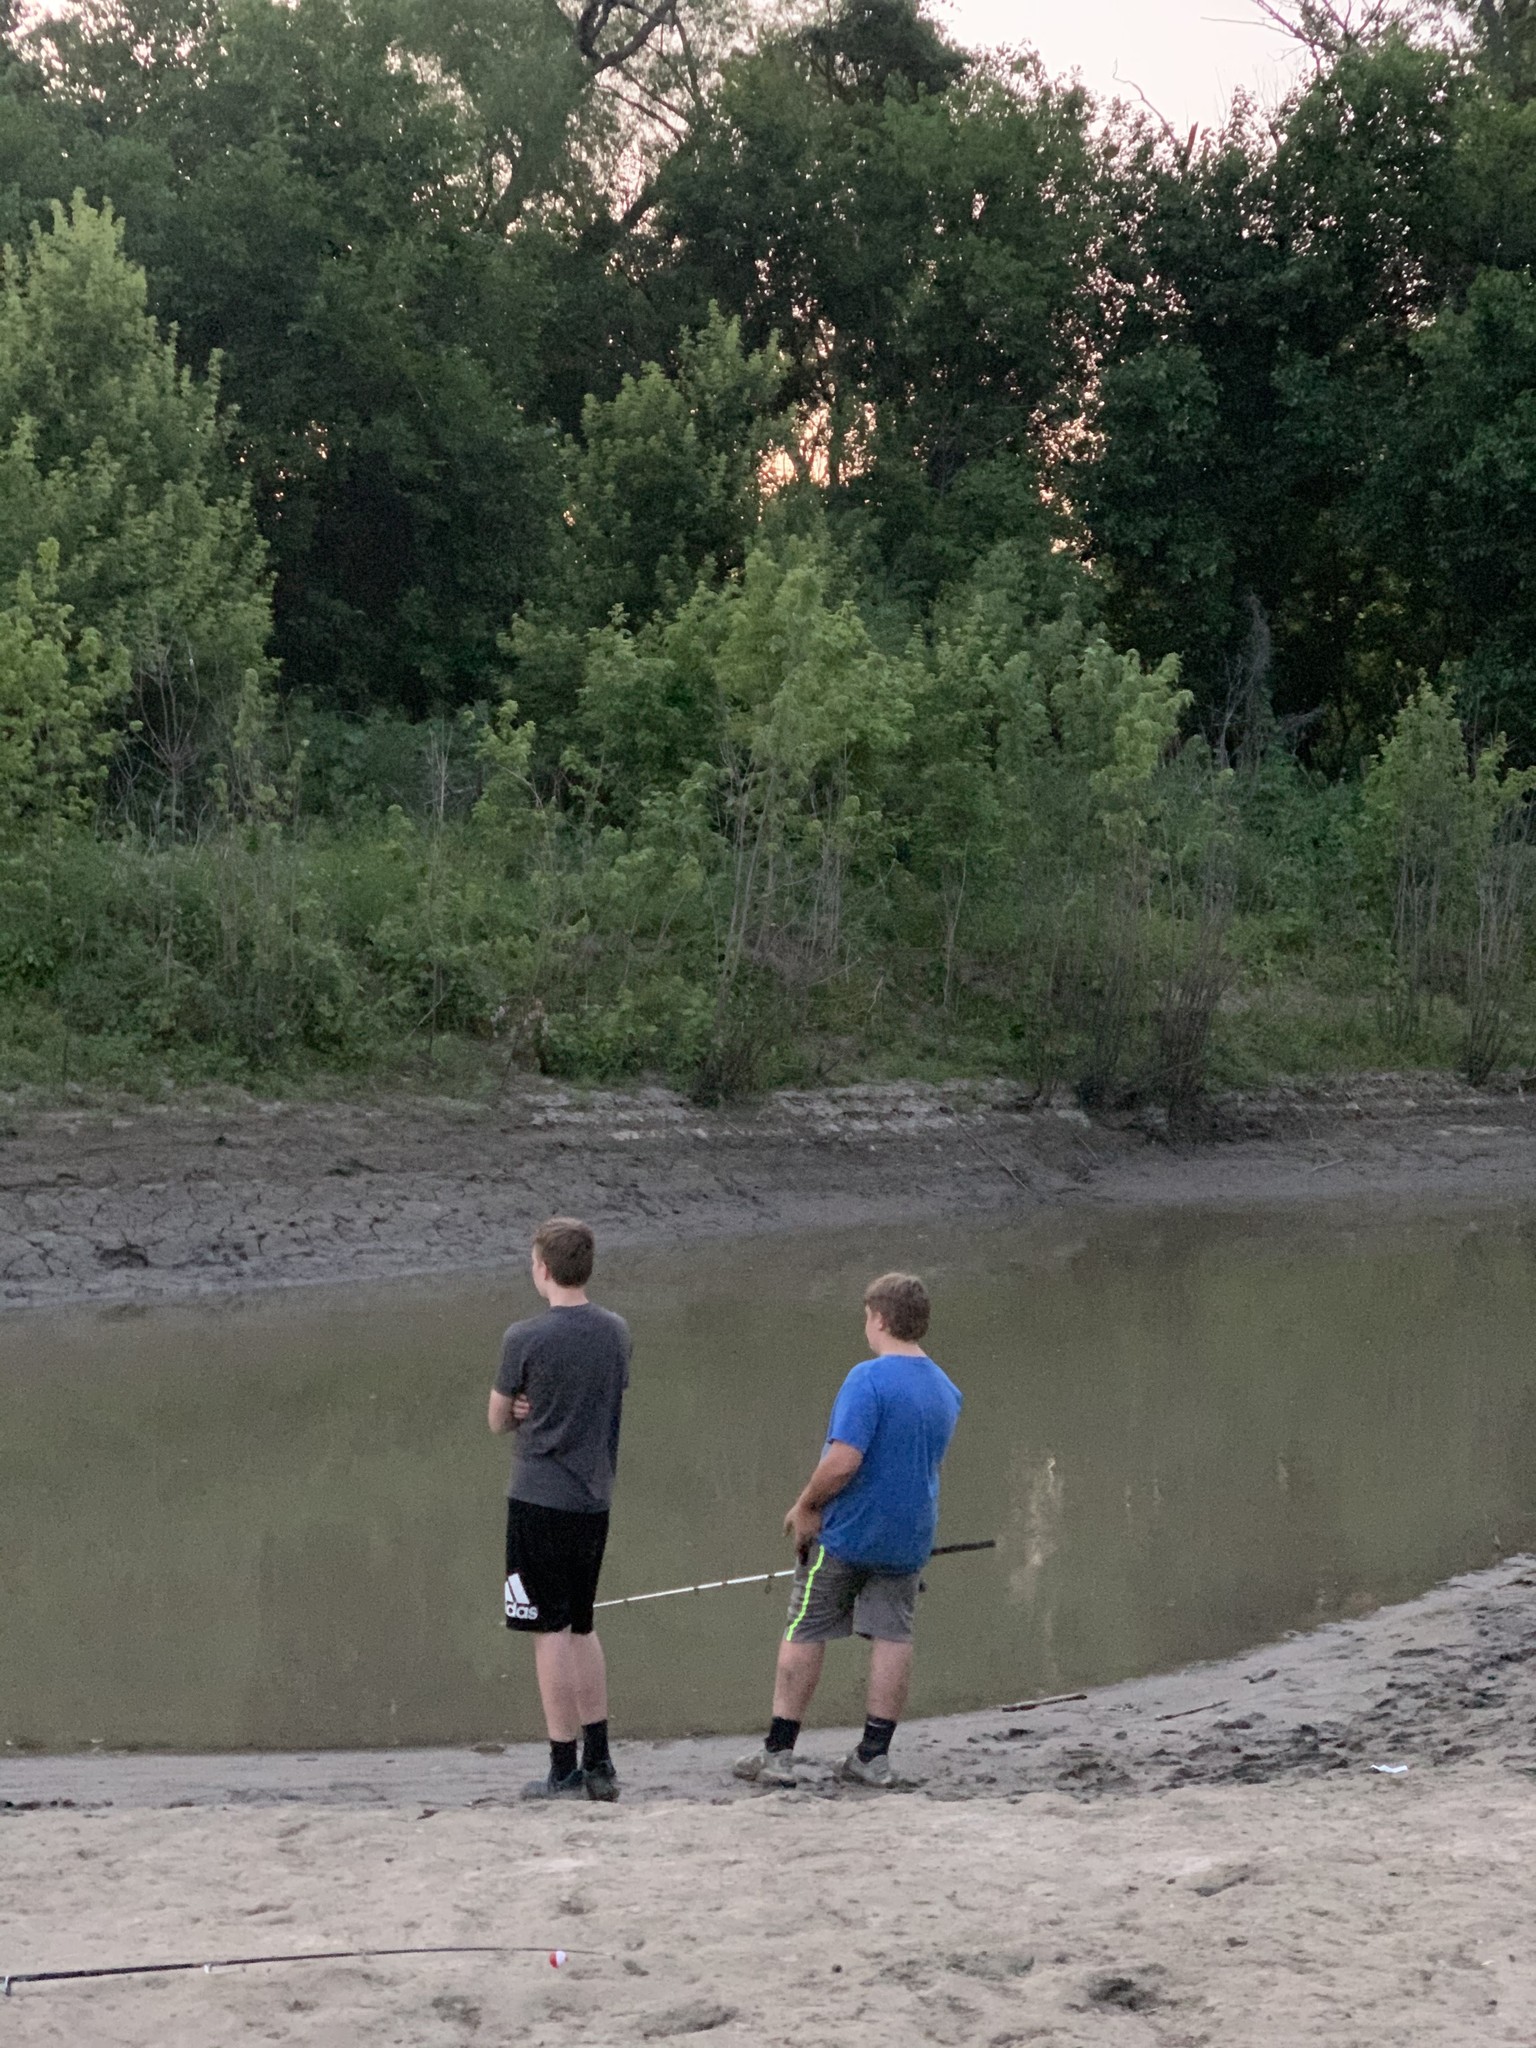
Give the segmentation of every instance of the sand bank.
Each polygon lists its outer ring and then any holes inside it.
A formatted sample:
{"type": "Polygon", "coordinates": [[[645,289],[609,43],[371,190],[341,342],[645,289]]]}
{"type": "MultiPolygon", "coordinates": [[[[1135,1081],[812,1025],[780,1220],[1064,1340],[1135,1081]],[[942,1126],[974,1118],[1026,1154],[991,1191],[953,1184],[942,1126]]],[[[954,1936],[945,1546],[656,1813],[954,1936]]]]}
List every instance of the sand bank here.
{"type": "MultiPolygon", "coordinates": [[[[1117,2048],[1530,2043],[1536,2029],[1536,1560],[1515,1560],[1390,1609],[1225,1661],[1110,1688],[1058,1708],[989,1711],[903,1729],[898,1752],[914,1788],[885,1796],[840,1788],[824,1769],[797,1792],[755,1792],[727,1776],[733,1742],[624,1745],[625,1798],[618,1807],[526,1808],[514,1796],[538,1751],[189,1758],[151,1756],[7,1759],[0,1780],[0,1967],[16,1970],[350,1947],[506,1941],[566,1947],[572,1960],[558,1975],[535,1955],[394,1958],[17,1989],[2,2018],[10,2042],[193,2048],[228,2042],[601,2045],[703,2036],[725,2043],[886,2048],[891,2044],[1115,2043],[1117,2048]]],[[[826,1730],[805,1745],[828,1763],[846,1738],[826,1730]]]]}

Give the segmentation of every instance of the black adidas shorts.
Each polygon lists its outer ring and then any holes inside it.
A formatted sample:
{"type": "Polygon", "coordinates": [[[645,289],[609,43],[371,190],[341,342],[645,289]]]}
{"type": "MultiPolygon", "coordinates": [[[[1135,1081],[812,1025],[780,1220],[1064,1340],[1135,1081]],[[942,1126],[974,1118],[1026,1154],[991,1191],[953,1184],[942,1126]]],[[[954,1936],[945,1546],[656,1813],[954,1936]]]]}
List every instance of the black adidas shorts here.
{"type": "Polygon", "coordinates": [[[608,1534],[609,1513],[567,1511],[509,1498],[507,1502],[505,1616],[508,1629],[539,1633],[570,1630],[577,1635],[590,1634],[594,1626],[593,1607],[608,1534]]]}

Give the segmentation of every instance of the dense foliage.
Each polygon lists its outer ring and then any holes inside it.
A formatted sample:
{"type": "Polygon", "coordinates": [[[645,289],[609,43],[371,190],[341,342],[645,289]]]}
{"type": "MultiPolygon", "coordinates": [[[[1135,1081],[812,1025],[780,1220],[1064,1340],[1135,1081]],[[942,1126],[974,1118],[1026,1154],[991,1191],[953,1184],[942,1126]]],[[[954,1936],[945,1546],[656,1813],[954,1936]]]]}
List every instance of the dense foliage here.
{"type": "Polygon", "coordinates": [[[1210,1077],[1374,1059],[1458,1059],[1476,1076],[1528,1054],[1528,819],[1536,723],[1536,14],[1528,0],[1296,10],[1311,75],[1275,112],[1238,100],[1221,130],[1176,136],[1147,109],[1099,108],[1026,56],[962,52],[908,0],[748,6],[685,0],[76,0],[61,13],[0,15],[0,1081],[396,1069],[414,1059],[601,1076],[662,1070],[709,1096],[805,1074],[990,1067],[1192,1114],[1210,1077]]]}

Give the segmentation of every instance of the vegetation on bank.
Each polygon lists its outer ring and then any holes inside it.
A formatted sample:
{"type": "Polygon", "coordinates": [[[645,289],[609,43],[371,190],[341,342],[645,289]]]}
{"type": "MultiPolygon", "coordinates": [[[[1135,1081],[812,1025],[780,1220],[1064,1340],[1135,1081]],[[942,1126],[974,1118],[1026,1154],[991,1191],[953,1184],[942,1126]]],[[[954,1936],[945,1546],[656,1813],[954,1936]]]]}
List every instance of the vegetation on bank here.
{"type": "Polygon", "coordinates": [[[0,206],[11,238],[0,277],[0,1085],[372,1075],[477,1085],[520,1066],[587,1080],[660,1073],[707,1099],[792,1080],[993,1071],[1194,1116],[1211,1083],[1341,1066],[1456,1063],[1474,1078],[1534,1058],[1530,929],[1536,694],[1536,281],[1536,29],[1517,4],[1348,22],[1303,8],[1315,75],[1271,121],[1239,104],[1223,133],[1180,138],[1125,110],[1104,118],[1028,61],[967,57],[903,0],[738,20],[722,7],[531,9],[499,34],[473,13],[372,0],[103,0],[6,33],[0,58],[0,206]]]}

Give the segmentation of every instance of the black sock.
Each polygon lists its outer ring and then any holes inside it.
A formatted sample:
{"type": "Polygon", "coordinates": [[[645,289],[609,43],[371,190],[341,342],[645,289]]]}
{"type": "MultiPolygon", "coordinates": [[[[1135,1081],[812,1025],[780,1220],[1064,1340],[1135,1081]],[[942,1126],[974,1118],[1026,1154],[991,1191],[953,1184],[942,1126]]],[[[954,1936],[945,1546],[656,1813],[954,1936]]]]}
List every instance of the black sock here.
{"type": "Polygon", "coordinates": [[[775,1715],[771,1720],[771,1726],[765,1742],[766,1749],[772,1754],[793,1751],[801,1725],[800,1721],[775,1715]]]}
{"type": "Polygon", "coordinates": [[[575,1739],[567,1741],[550,1739],[551,1775],[556,1781],[568,1778],[578,1770],[578,1745],[575,1739]]]}
{"type": "Polygon", "coordinates": [[[607,1718],[583,1724],[582,1768],[589,1771],[610,1763],[610,1757],[607,1718]]]}
{"type": "Polygon", "coordinates": [[[863,1737],[859,1744],[857,1753],[861,1760],[868,1762],[888,1753],[891,1741],[897,1726],[896,1721],[871,1716],[866,1719],[863,1737]]]}

